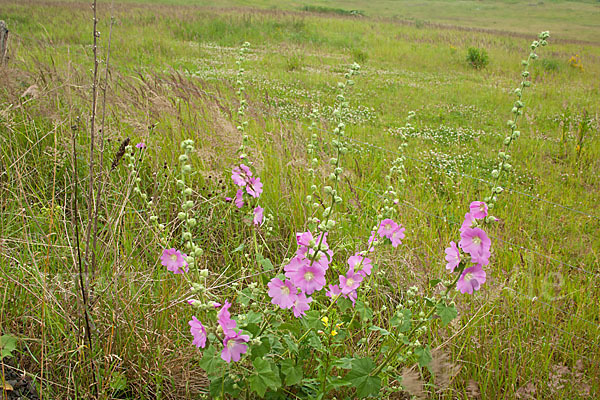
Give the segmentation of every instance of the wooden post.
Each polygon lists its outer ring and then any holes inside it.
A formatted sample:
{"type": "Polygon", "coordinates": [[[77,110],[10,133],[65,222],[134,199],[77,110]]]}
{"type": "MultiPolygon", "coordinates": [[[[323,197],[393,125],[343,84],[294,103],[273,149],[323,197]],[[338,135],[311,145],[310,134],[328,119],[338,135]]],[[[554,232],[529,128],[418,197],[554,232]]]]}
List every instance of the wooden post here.
{"type": "Polygon", "coordinates": [[[8,60],[8,37],[9,31],[7,25],[4,21],[0,20],[0,65],[5,64],[8,60]]]}

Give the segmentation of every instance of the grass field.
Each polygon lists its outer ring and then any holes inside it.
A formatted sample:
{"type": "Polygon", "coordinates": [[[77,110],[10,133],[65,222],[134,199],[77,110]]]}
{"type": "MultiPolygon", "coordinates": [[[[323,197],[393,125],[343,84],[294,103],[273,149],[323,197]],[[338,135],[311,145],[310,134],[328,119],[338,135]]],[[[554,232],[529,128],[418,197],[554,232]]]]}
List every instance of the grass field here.
{"type": "MultiPolygon", "coordinates": [[[[203,354],[192,345],[188,322],[195,311],[184,302],[192,295],[189,284],[160,265],[161,236],[153,227],[149,211],[135,188],[154,199],[154,212],[166,225],[169,243],[178,248],[184,228],[177,219],[181,202],[177,186],[181,140],[194,139],[190,184],[198,226],[193,229],[194,240],[204,251],[189,276],[199,278],[198,268],[211,271],[206,284],[212,300],[236,299],[235,314],[245,309],[264,319],[270,298],[243,302],[243,286],[254,282],[263,293],[269,280],[261,275],[266,264],[284,265],[296,249],[295,233],[305,231],[313,209],[305,199],[312,187],[306,146],[315,131],[320,164],[315,178],[321,188],[331,171],[326,162],[333,154],[337,86],[352,63],[361,64],[344,116],[348,148],[338,192],[344,200],[336,212],[337,224],[327,238],[334,251],[332,271],[344,269],[347,257],[364,246],[381,211],[389,167],[398,156],[404,155],[404,185],[397,184],[399,221],[406,227],[406,238],[397,249],[382,245],[374,253],[379,272],[359,296],[363,323],[335,341],[335,357],[380,357],[376,345],[390,339],[374,327],[387,327],[395,308],[412,301],[406,290],[415,285],[422,296],[438,296],[442,290],[432,279],[447,279],[443,249],[459,237],[459,229],[470,202],[488,196],[515,98],[528,48],[541,30],[552,34],[529,69],[532,85],[523,91],[524,115],[518,122],[521,135],[510,147],[512,169],[499,182],[505,188],[491,212],[500,220],[488,228],[493,250],[485,284],[473,296],[454,292],[458,317],[445,327],[434,322],[418,339],[434,350],[432,368],[418,368],[410,357],[393,365],[389,373],[403,376],[404,391],[380,390],[380,398],[591,399],[600,397],[600,23],[600,3],[569,1],[364,1],[224,0],[216,7],[204,0],[98,1],[98,93],[95,123],[95,169],[90,168],[94,66],[92,10],[88,1],[0,0],[0,17],[10,28],[9,60],[0,70],[0,334],[17,338],[16,349],[0,365],[27,374],[45,399],[94,398],[194,399],[210,393],[203,354]],[[249,147],[265,190],[260,200],[268,222],[256,230],[233,205],[222,200],[236,191],[230,178],[240,144],[236,61],[241,44],[252,44],[243,66],[249,147]],[[123,140],[148,145],[135,155],[139,184],[125,162],[110,168],[123,140]],[[79,273],[80,257],[98,209],[96,248],[89,275],[79,273]],[[468,47],[485,49],[490,61],[484,68],[474,69],[466,61],[468,47]]],[[[302,398],[300,389],[283,389],[269,398],[302,398]]],[[[342,385],[326,398],[352,398],[358,395],[342,385]]],[[[246,357],[230,373],[253,368],[246,357]]],[[[264,359],[280,357],[275,345],[264,359]]],[[[317,371],[312,356],[303,366],[317,371]]],[[[382,385],[392,387],[393,378],[384,378],[382,385]]]]}

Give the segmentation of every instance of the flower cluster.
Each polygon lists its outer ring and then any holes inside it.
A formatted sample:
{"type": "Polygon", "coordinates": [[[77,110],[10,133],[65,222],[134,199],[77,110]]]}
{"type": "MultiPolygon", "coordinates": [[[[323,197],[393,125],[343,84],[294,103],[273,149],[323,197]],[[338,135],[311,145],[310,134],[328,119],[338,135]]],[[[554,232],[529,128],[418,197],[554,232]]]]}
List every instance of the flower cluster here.
{"type": "MultiPolygon", "coordinates": [[[[248,349],[247,343],[250,339],[249,335],[244,335],[236,328],[237,324],[231,317],[229,310],[232,304],[226,301],[217,314],[217,320],[223,336],[222,343],[224,347],[221,353],[221,358],[228,363],[232,361],[236,362],[241,359],[241,355],[246,353],[248,349]]],[[[200,321],[194,316],[189,322],[190,327],[190,331],[194,339],[192,343],[199,348],[206,348],[207,334],[206,329],[200,321]]],[[[220,303],[214,303],[214,307],[220,307],[220,303]]]]}
{"type": "Polygon", "coordinates": [[[470,204],[470,211],[466,214],[462,225],[460,229],[461,238],[458,245],[452,240],[449,247],[444,250],[446,254],[445,258],[447,262],[446,267],[450,272],[454,272],[457,267],[460,269],[460,276],[457,282],[457,289],[462,293],[467,293],[471,294],[478,289],[486,280],[486,274],[482,267],[488,265],[491,252],[491,241],[483,229],[479,228],[479,222],[488,217],[488,207],[485,202],[475,201],[470,204]],[[467,262],[473,263],[467,268],[467,262]]]}
{"type": "MultiPolygon", "coordinates": [[[[232,179],[235,185],[240,186],[235,195],[234,203],[238,208],[242,208],[245,204],[244,197],[244,193],[254,198],[258,199],[262,193],[263,189],[263,185],[259,177],[255,177],[249,167],[242,163],[237,167],[234,168],[232,172],[232,179]]],[[[257,205],[253,211],[253,221],[254,225],[262,225],[264,209],[257,205]]]]}
{"type": "Polygon", "coordinates": [[[294,316],[298,318],[305,315],[305,311],[309,310],[312,298],[306,296],[322,289],[326,283],[325,274],[329,267],[333,254],[327,243],[327,233],[322,233],[315,239],[310,231],[300,233],[296,235],[298,247],[296,255],[284,268],[286,281],[274,277],[268,284],[268,294],[272,299],[272,303],[284,309],[292,309],[294,316]]]}

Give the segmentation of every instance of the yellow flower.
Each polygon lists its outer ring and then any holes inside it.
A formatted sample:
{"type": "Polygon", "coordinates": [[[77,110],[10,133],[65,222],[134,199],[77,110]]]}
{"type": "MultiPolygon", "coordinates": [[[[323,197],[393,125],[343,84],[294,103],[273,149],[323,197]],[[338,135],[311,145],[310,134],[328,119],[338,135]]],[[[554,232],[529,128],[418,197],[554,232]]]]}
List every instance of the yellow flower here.
{"type": "Polygon", "coordinates": [[[339,333],[335,330],[332,330],[331,332],[331,336],[335,336],[339,333]]]}
{"type": "Polygon", "coordinates": [[[328,324],[328,317],[326,316],[321,319],[321,320],[324,324],[326,327],[328,324]]]}

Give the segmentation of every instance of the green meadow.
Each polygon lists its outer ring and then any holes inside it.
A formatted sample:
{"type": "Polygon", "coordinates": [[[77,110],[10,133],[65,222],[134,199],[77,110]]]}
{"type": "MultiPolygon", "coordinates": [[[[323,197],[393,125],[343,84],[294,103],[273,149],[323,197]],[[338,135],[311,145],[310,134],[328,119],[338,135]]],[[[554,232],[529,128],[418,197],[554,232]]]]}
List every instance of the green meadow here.
{"type": "MultiPolygon", "coordinates": [[[[523,89],[523,116],[518,119],[519,138],[510,145],[510,169],[499,180],[504,189],[490,213],[500,220],[488,227],[493,249],[485,284],[472,295],[452,292],[459,316],[447,325],[435,324],[418,339],[432,350],[432,367],[398,363],[396,391],[381,390],[376,397],[399,399],[599,399],[600,393],[600,1],[426,1],[224,0],[217,3],[204,0],[98,0],[95,142],[91,141],[94,73],[93,14],[90,1],[0,0],[0,17],[9,27],[8,61],[0,69],[0,336],[16,338],[15,349],[0,357],[0,378],[10,370],[26,376],[42,399],[197,399],[215,395],[187,326],[194,310],[184,302],[193,295],[187,282],[161,266],[161,240],[135,187],[151,197],[173,247],[181,245],[180,202],[177,186],[181,140],[195,140],[190,187],[198,225],[192,234],[205,253],[195,264],[210,271],[207,284],[214,299],[239,299],[241,286],[254,282],[263,293],[270,278],[253,273],[268,264],[278,270],[296,252],[296,232],[305,232],[311,212],[308,142],[317,133],[317,181],[325,183],[330,172],[337,86],[353,63],[362,66],[346,96],[348,103],[344,116],[349,152],[344,156],[336,227],[329,234],[334,267],[342,273],[348,256],[364,246],[381,210],[389,168],[397,157],[404,156],[405,181],[397,191],[397,212],[407,234],[399,248],[380,246],[376,257],[379,270],[367,293],[358,292],[363,322],[338,340],[337,355],[380,357],[377,347],[387,339],[372,326],[387,326],[397,305],[412,301],[406,292],[414,285],[423,297],[442,293],[436,279],[448,279],[444,249],[460,237],[459,229],[471,202],[489,196],[512,109],[529,46],[541,31],[550,30],[550,37],[529,68],[531,86],[523,89]],[[265,190],[260,198],[268,222],[256,231],[225,198],[236,193],[230,170],[239,162],[237,55],[244,41],[251,45],[243,67],[249,147],[265,190]],[[148,145],[135,156],[139,182],[117,155],[125,138],[148,145]],[[90,231],[95,258],[86,275],[79,270],[90,231]],[[488,63],[476,69],[466,60],[469,48],[484,49],[488,63]]],[[[341,386],[327,398],[357,398],[355,391],[341,386]]],[[[268,394],[266,398],[305,398],[293,389],[268,394]]],[[[1,398],[14,399],[16,390],[3,383],[1,398]]],[[[241,303],[256,312],[273,306],[266,303],[241,303]]]]}

